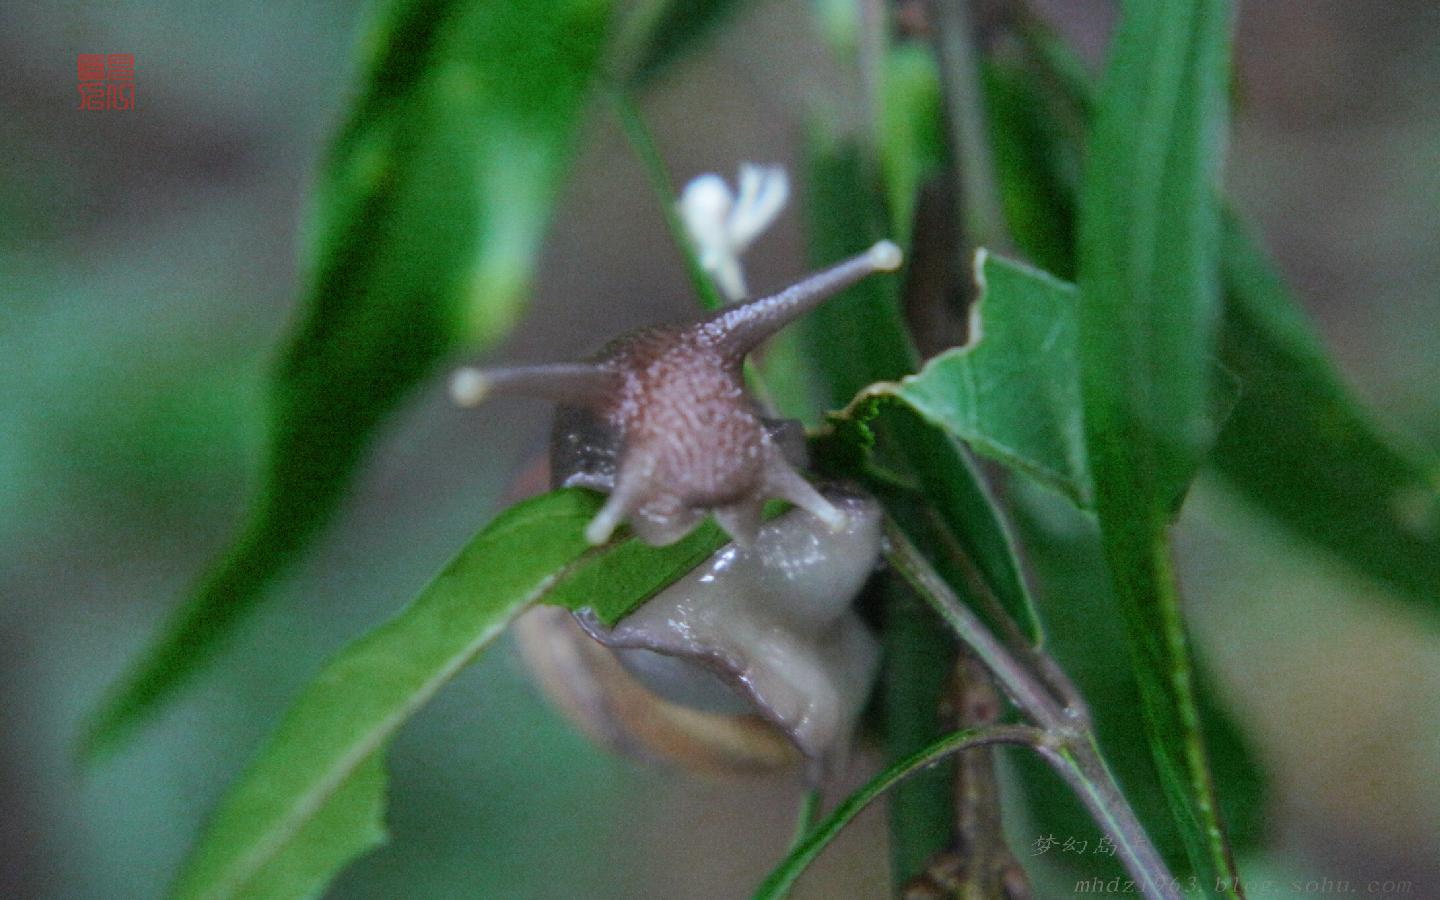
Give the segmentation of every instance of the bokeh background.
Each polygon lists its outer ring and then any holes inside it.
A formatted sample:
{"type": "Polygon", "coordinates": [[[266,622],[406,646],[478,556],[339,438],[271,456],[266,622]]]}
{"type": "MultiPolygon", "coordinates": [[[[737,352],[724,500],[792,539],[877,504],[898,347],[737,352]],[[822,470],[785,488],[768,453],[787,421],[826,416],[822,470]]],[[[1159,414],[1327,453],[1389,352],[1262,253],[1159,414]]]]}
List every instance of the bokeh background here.
{"type": "MultiPolygon", "coordinates": [[[[263,375],[297,302],[296,235],[314,165],[347,95],[360,4],[41,2],[0,4],[0,616],[0,897],[143,898],[159,896],[206,814],[298,690],[334,650],[395,612],[494,511],[512,475],[544,446],[544,405],[500,400],[478,413],[450,409],[437,379],[391,425],[337,523],[192,690],[122,755],[88,775],[71,763],[78,723],[237,526],[259,459],[263,375]],[[136,54],[138,108],[132,112],[77,112],[74,56],[84,51],[136,54]]],[[[1398,431],[1440,448],[1440,3],[1429,0],[1255,0],[1242,4],[1237,53],[1241,75],[1229,179],[1357,389],[1398,431]]],[[[1411,897],[1440,897],[1440,627],[1278,533],[1213,486],[1202,485],[1187,512],[1181,542],[1193,625],[1273,784],[1268,854],[1246,861],[1250,871],[1298,878],[1406,879],[1411,897]]],[[[332,889],[335,897],[723,897],[743,895],[782,853],[797,789],[783,778],[716,785],[594,752],[542,702],[507,643],[466,673],[403,731],[391,752],[390,845],[353,866],[332,889]]],[[[611,123],[596,109],[544,254],[530,316],[492,360],[567,359],[626,327],[689,314],[693,301],[642,172],[611,123]]],[[[755,1],[732,28],[648,95],[643,106],[677,176],[732,171],[741,160],[792,162],[805,111],[819,102],[843,114],[845,75],[824,53],[806,4],[755,1]]],[[[824,858],[802,893],[816,898],[884,895],[883,819],[870,813],[824,858]]],[[[777,287],[804,269],[795,211],[749,256],[752,285],[777,287]]],[[[1051,2],[1043,5],[1093,59],[1099,56],[1112,11],[1107,2],[1051,2]]]]}

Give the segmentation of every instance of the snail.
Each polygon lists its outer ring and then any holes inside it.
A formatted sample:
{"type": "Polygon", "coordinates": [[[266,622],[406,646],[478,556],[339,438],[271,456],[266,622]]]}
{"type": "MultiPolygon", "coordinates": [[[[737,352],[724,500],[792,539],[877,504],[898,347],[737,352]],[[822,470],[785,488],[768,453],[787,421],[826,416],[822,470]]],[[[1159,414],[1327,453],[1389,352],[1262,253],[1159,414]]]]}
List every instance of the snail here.
{"type": "Polygon", "coordinates": [[[581,486],[609,493],[584,533],[590,544],[605,544],[622,522],[654,546],[678,541],[711,514],[733,542],[609,629],[587,614],[542,608],[529,612],[517,625],[521,648],[548,694],[598,742],[638,756],[683,761],[702,770],[771,769],[804,760],[812,782],[842,761],[878,667],[879,646],[851,606],[881,554],[881,513],[877,502],[852,487],[814,487],[800,472],[806,465],[803,429],[798,422],[769,418],[745,390],[742,369],[746,355],[786,324],[868,275],[898,269],[902,255],[894,244],[884,240],[867,251],[808,277],[780,293],[723,308],[689,325],[649,327],[615,338],[583,362],[483,370],[463,367],[450,380],[456,404],[472,406],[495,394],[529,394],[558,401],[550,441],[550,479],[553,487],[581,486]],[[794,508],[762,524],[762,506],[773,497],[793,503],[794,508]]]}

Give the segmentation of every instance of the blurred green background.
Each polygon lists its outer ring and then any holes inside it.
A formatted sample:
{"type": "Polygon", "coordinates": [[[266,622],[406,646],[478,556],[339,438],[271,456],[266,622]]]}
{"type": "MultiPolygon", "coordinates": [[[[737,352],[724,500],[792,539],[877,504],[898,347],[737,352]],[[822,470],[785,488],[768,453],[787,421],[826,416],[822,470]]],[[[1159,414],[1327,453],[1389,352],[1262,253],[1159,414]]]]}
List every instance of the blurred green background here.
{"type": "MultiPolygon", "coordinates": [[[[246,627],[227,655],[126,752],[88,776],[70,763],[78,723],[237,526],[260,457],[261,381],[298,296],[295,243],[310,176],[349,90],[359,4],[300,4],[255,10],[223,4],[43,2],[0,6],[0,58],[7,62],[0,108],[0,717],[0,896],[158,897],[210,808],[297,691],[332,651],[396,611],[495,510],[510,478],[544,446],[545,405],[499,400],[479,414],[451,409],[437,380],[390,427],[337,524],[246,627]],[[83,52],[136,54],[137,110],[78,112],[74,56],[83,52]]],[[[1229,171],[1233,195],[1256,221],[1357,389],[1401,431],[1440,447],[1440,5],[1431,1],[1255,0],[1240,9],[1238,108],[1229,171]]],[[[1251,865],[1302,878],[1409,879],[1414,897],[1440,895],[1440,627],[1394,606],[1383,592],[1285,540],[1219,490],[1203,485],[1187,511],[1181,546],[1193,624],[1272,779],[1271,856],[1251,865]]],[[[335,897],[739,896],[781,855],[797,789],[782,779],[716,785],[593,752],[540,699],[507,644],[465,674],[401,734],[391,753],[390,845],[351,868],[333,888],[335,897]],[[645,840],[613,847],[607,825],[620,816],[645,840]]],[[[597,106],[545,252],[530,316],[493,360],[567,359],[626,328],[693,310],[685,279],[639,166],[597,106]]],[[[677,177],[733,171],[740,160],[792,162],[806,106],[847,107],[805,4],[757,1],[722,37],[650,92],[643,106],[677,177]]],[[[885,891],[883,822],[872,810],[821,862],[802,896],[879,896],[885,891]]],[[[750,282],[763,291],[804,270],[795,210],[749,256],[750,282]]],[[[1104,47],[1108,2],[1040,3],[1093,59],[1104,47]]]]}

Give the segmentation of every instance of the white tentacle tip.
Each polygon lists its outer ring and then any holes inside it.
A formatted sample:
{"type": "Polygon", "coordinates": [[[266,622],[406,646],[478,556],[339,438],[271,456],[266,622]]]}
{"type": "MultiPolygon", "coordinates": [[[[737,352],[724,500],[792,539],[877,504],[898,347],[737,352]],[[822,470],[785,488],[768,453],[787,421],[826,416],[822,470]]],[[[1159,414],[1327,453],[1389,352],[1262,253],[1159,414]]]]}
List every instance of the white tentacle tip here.
{"type": "Polygon", "coordinates": [[[593,546],[599,546],[605,544],[610,538],[616,526],[612,523],[597,518],[587,525],[584,535],[588,543],[593,546]]]}
{"type": "Polygon", "coordinates": [[[798,504],[817,519],[832,533],[838,533],[844,530],[849,524],[849,520],[844,512],[818,492],[805,503],[798,504]]]}
{"type": "Polygon", "coordinates": [[[471,367],[464,367],[455,371],[450,378],[449,389],[451,399],[457,406],[472,407],[482,402],[490,392],[491,382],[482,371],[471,367]]]}
{"type": "Polygon", "coordinates": [[[848,517],[842,511],[830,504],[828,511],[820,513],[818,517],[831,533],[838,533],[844,530],[848,527],[849,523],[848,517]]]}
{"type": "Polygon", "coordinates": [[[867,253],[871,264],[876,271],[889,272],[899,269],[903,261],[903,253],[898,245],[888,240],[882,240],[871,247],[867,253]]]}
{"type": "Polygon", "coordinates": [[[624,504],[613,492],[600,510],[588,524],[584,533],[586,541],[593,546],[599,546],[607,543],[626,516],[624,504]]]}

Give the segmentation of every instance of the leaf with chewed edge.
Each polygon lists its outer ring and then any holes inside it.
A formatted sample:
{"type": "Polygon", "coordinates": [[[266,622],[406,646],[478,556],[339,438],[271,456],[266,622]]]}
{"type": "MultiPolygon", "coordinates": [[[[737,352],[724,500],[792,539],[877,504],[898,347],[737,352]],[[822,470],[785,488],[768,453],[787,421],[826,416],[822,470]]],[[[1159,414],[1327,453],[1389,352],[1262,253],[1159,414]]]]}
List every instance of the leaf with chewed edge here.
{"type": "Polygon", "coordinates": [[[1074,286],[1027,266],[981,251],[975,262],[981,293],[972,310],[968,343],[930,358],[920,372],[896,382],[873,385],[865,395],[887,394],[910,405],[920,415],[979,451],[1056,489],[1084,509],[1092,500],[1086,465],[1076,349],[1076,318],[1079,300],[1074,286]]]}
{"type": "MultiPolygon", "coordinates": [[[[1239,380],[1238,396],[1211,452],[1210,463],[1244,501],[1357,571],[1391,587],[1433,616],[1440,608],[1440,455],[1397,434],[1377,420],[1346,384],[1315,329],[1258,240],[1232,210],[1223,215],[1221,245],[1224,300],[1218,353],[1223,366],[1239,380]]],[[[1061,123],[1086,118],[1094,105],[1084,67],[1052,33],[1032,23],[1024,31],[1028,61],[994,59],[990,61],[991,108],[1009,101],[1023,105],[994,124],[995,158],[1000,161],[1007,205],[1015,198],[1010,227],[1029,256],[1064,276],[1073,270],[1071,212],[1079,154],[1074,134],[1061,123]]]]}

